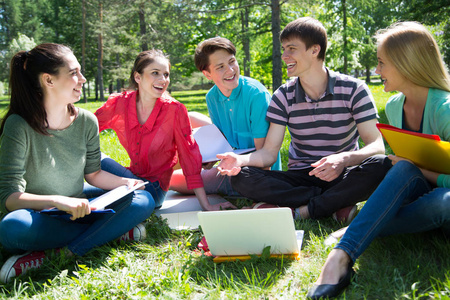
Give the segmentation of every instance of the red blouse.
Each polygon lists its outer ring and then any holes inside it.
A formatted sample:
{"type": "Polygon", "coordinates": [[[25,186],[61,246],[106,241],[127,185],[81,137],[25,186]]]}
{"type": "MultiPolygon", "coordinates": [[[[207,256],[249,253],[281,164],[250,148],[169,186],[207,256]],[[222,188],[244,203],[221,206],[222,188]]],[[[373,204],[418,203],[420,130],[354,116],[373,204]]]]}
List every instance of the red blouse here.
{"type": "Polygon", "coordinates": [[[126,91],[120,94],[113,94],[95,113],[99,122],[99,130],[113,129],[116,133],[121,144],[128,153],[131,161],[128,169],[137,176],[153,182],[158,181],[164,191],[168,191],[173,169],[178,160],[177,153],[189,189],[203,187],[203,182],[200,174],[202,165],[202,158],[198,146],[193,137],[186,107],[166,93],[158,99],[150,115],[145,124],[140,124],[137,117],[136,98],[138,91],[126,91]]]}

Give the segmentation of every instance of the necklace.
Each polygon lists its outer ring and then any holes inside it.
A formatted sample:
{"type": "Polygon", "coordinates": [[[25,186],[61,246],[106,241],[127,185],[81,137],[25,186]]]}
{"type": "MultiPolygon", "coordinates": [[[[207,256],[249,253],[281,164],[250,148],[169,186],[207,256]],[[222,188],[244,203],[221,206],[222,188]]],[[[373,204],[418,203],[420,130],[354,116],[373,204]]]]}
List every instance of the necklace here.
{"type": "MultiPolygon", "coordinates": [[[[65,112],[61,122],[60,123],[57,127],[52,128],[50,127],[52,126],[48,125],[48,128],[53,130],[60,131],[66,128],[66,126],[63,127],[64,122],[68,121],[67,120],[67,110],[65,110],[65,112]]],[[[46,122],[48,123],[48,121],[46,122]]]]}

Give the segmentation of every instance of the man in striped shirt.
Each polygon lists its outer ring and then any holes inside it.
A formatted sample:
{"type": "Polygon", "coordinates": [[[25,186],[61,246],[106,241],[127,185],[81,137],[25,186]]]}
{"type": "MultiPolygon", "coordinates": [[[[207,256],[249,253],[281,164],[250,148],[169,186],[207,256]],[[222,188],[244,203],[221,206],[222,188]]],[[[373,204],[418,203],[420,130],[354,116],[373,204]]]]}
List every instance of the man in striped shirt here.
{"type": "Polygon", "coordinates": [[[250,154],[237,156],[229,153],[217,156],[222,160],[218,167],[222,174],[233,176],[231,181],[234,189],[242,195],[255,201],[295,208],[296,217],[317,219],[330,216],[337,211],[352,207],[357,203],[366,199],[378,185],[390,167],[390,162],[384,155],[385,149],[381,135],[376,127],[377,113],[371,93],[366,84],[354,78],[328,70],[324,65],[327,37],[325,28],[318,20],[307,17],[298,19],[288,24],[280,34],[283,50],[282,60],[286,63],[288,76],[293,78],[274,92],[266,117],[271,124],[263,148],[250,154]],[[288,171],[273,171],[260,169],[272,164],[282,144],[287,125],[291,137],[288,171]],[[360,137],[366,146],[359,148],[358,141],[360,137]]]}

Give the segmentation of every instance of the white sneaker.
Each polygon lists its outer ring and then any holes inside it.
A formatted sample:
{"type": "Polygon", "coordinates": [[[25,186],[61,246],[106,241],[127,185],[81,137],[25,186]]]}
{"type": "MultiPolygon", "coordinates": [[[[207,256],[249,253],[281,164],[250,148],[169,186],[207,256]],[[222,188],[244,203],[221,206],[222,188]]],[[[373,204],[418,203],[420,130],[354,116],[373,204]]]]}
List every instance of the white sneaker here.
{"type": "Polygon", "coordinates": [[[139,223],[133,228],[129,231],[122,235],[119,239],[119,241],[126,241],[130,240],[137,241],[141,241],[145,239],[146,237],[146,231],[145,227],[143,223],[139,223]]]}

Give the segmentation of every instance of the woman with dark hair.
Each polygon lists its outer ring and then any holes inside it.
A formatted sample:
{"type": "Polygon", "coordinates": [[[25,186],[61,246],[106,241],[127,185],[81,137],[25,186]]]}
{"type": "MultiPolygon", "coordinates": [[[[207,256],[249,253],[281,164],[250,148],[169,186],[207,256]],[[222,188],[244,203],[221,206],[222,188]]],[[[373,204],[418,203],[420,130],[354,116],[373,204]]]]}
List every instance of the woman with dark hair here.
{"type": "Polygon", "coordinates": [[[116,133],[121,144],[127,152],[130,158],[130,165],[127,169],[107,156],[102,159],[102,169],[122,177],[142,179],[150,182],[144,188],[151,193],[158,209],[162,204],[168,189],[173,170],[179,158],[181,167],[186,177],[188,188],[194,190],[201,206],[205,210],[215,210],[230,207],[231,203],[210,204],[205,192],[201,176],[202,158],[193,136],[186,107],[168,94],[167,89],[170,82],[170,61],[161,50],[149,50],[139,54],[135,60],[130,77],[130,89],[120,94],[112,94],[105,104],[95,112],[99,122],[100,131],[107,129],[113,129],[116,133]]]}
{"type": "MultiPolygon", "coordinates": [[[[338,296],[350,283],[353,272],[352,265],[376,237],[395,234],[421,232],[439,228],[445,233],[450,233],[450,173],[441,174],[415,166],[412,162],[400,157],[390,155],[393,166],[378,187],[366,202],[361,211],[349,226],[341,240],[330,253],[316,283],[309,291],[307,298],[316,299],[338,296]]],[[[379,32],[376,36],[378,43],[378,64],[376,72],[380,75],[386,92],[398,91],[401,92],[391,97],[386,105],[386,114],[391,125],[410,131],[437,135],[444,141],[450,141],[450,78],[441,57],[437,43],[429,31],[421,24],[414,22],[401,22],[379,32]]]]}
{"type": "Polygon", "coordinates": [[[84,188],[84,180],[98,189],[110,190],[123,185],[132,186],[141,181],[116,176],[100,169],[101,156],[97,121],[94,114],[72,105],[80,99],[82,86],[86,80],[80,72],[80,65],[71,50],[66,46],[48,43],[39,45],[30,51],[20,51],[11,59],[10,88],[11,92],[10,107],[0,127],[0,211],[6,214],[0,222],[0,242],[6,250],[16,254],[5,262],[0,273],[0,281],[5,282],[24,272],[30,267],[39,267],[45,256],[44,250],[64,247],[67,254],[83,255],[92,248],[104,244],[132,231],[153,212],[155,203],[148,192],[141,190],[130,194],[113,206],[115,214],[90,214],[96,208],[90,206],[88,198],[95,191],[90,188],[84,188]],[[51,216],[38,212],[53,207],[68,213],[65,215],[51,216]]]}

